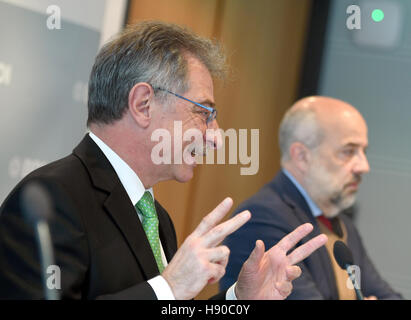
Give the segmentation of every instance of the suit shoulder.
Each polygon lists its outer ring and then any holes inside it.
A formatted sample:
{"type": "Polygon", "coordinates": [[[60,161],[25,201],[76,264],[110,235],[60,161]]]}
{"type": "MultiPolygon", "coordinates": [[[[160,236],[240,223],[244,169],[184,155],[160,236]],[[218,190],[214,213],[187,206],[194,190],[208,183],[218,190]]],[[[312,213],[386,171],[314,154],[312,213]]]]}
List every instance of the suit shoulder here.
{"type": "Polygon", "coordinates": [[[54,192],[56,188],[61,189],[74,190],[73,186],[83,185],[78,181],[86,179],[87,172],[79,159],[72,154],[61,159],[54,161],[39,168],[33,171],[23,178],[12,190],[8,195],[3,203],[2,208],[8,203],[18,200],[20,192],[24,186],[31,182],[37,181],[42,184],[48,189],[54,192]]]}
{"type": "Polygon", "coordinates": [[[70,177],[72,177],[82,173],[86,173],[85,167],[79,159],[75,155],[71,154],[61,159],[54,161],[39,168],[30,173],[23,181],[28,179],[39,178],[53,178],[58,180],[61,179],[66,179],[70,180],[70,177]],[[75,175],[73,174],[75,171],[75,175]]]}
{"type": "Polygon", "coordinates": [[[264,186],[256,193],[246,200],[239,205],[235,212],[238,213],[244,210],[248,210],[251,211],[252,215],[264,216],[267,215],[271,216],[280,215],[282,212],[290,210],[284,200],[270,182],[264,186]]]}

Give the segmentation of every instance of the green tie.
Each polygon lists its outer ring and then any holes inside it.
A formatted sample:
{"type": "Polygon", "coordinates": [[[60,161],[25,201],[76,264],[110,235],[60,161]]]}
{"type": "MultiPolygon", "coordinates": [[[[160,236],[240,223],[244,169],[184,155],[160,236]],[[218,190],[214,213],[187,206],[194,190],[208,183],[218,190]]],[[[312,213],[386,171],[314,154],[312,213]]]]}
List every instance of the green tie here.
{"type": "Polygon", "coordinates": [[[159,236],[159,231],[158,227],[159,223],[154,203],[152,196],[150,192],[146,191],[143,196],[136,205],[136,208],[140,211],[143,216],[142,222],[144,230],[146,234],[148,239],[158,267],[160,273],[164,270],[164,266],[162,261],[161,254],[159,236]]]}

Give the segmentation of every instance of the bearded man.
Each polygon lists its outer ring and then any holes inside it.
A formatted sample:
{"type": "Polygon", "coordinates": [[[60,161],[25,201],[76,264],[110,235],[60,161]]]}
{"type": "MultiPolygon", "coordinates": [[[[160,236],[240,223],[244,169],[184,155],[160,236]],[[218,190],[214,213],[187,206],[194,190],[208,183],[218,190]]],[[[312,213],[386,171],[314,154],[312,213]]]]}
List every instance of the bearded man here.
{"type": "MultiPolygon", "coordinates": [[[[234,282],[242,264],[252,249],[256,239],[262,239],[267,247],[274,245],[286,234],[295,227],[305,222],[310,222],[315,226],[311,237],[324,232],[328,237],[327,244],[301,263],[302,276],[293,283],[294,289],[288,299],[356,299],[354,287],[349,285],[347,272],[338,266],[333,256],[333,246],[336,240],[343,241],[351,249],[358,272],[360,288],[367,299],[402,299],[401,295],[395,292],[380,276],[367,254],[358,231],[349,217],[344,211],[354,204],[358,188],[363,174],[368,173],[370,169],[366,154],[368,143],[366,122],[358,111],[354,107],[343,101],[327,97],[316,96],[304,98],[298,101],[286,112],[279,129],[279,143],[281,151],[281,169],[274,179],[266,185],[256,194],[239,206],[234,215],[246,209],[255,213],[249,223],[227,238],[224,244],[230,248],[231,252],[226,274],[219,283],[223,289],[234,282]]],[[[306,237],[302,242],[309,241],[310,237],[306,237]]]]}

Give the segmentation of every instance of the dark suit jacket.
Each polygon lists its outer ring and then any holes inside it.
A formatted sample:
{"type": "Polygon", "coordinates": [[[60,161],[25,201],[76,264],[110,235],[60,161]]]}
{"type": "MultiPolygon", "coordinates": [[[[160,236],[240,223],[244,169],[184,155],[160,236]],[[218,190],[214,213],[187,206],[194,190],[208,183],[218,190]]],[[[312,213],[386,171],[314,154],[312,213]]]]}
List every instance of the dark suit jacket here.
{"type": "MultiPolygon", "coordinates": [[[[230,248],[231,252],[225,276],[220,282],[220,288],[229,287],[236,279],[242,265],[253,249],[257,239],[262,239],[267,249],[271,247],[301,224],[309,222],[314,226],[314,231],[297,245],[301,245],[321,233],[318,223],[311,213],[306,201],[294,185],[281,170],[274,179],[248,200],[241,204],[234,214],[247,209],[253,214],[251,220],[236,232],[227,237],[224,243],[230,248]]],[[[325,247],[321,247],[298,265],[302,268],[302,276],[293,282],[293,290],[288,299],[338,299],[338,293],[334,273],[328,253],[325,247]]],[[[359,234],[349,217],[343,213],[339,215],[346,226],[348,235],[347,242],[353,254],[355,264],[360,267],[361,275],[361,288],[365,296],[375,295],[380,299],[401,299],[400,295],[392,290],[388,284],[382,279],[373,265],[366,252],[359,234]]]]}
{"type": "MultiPolygon", "coordinates": [[[[87,134],[71,155],[36,170],[21,181],[8,196],[0,209],[0,299],[43,299],[38,252],[32,226],[28,224],[21,212],[20,203],[20,196],[22,188],[27,182],[37,180],[45,184],[53,200],[55,215],[50,224],[50,228],[55,251],[56,263],[61,269],[62,297],[76,299],[156,299],[155,293],[146,281],[159,274],[155,260],[136,211],[119,179],[111,165],[99,148],[87,134]]],[[[159,219],[159,233],[166,257],[170,261],[177,249],[176,234],[170,217],[157,201],[156,206],[159,219]]]]}

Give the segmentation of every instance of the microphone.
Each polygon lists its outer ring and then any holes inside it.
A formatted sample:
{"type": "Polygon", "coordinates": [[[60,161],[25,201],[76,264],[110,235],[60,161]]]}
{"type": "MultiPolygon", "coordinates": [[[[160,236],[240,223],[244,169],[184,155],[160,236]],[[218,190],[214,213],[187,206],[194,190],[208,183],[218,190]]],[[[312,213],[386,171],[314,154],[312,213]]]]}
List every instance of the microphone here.
{"type": "Polygon", "coordinates": [[[338,264],[342,269],[347,271],[349,277],[353,284],[356,294],[358,300],[363,300],[364,298],[362,293],[355,280],[355,276],[353,274],[350,269],[351,269],[350,266],[354,265],[354,262],[351,250],[346,246],[344,242],[338,240],[334,243],[333,252],[335,259],[338,264]]]}
{"type": "Polygon", "coordinates": [[[41,267],[43,284],[43,288],[46,300],[59,300],[59,295],[58,290],[54,288],[49,288],[47,285],[47,271],[48,267],[54,265],[54,256],[48,221],[53,215],[52,201],[46,189],[39,182],[30,182],[23,188],[20,204],[26,218],[34,227],[36,233],[37,243],[39,250],[41,262],[41,267]]]}

